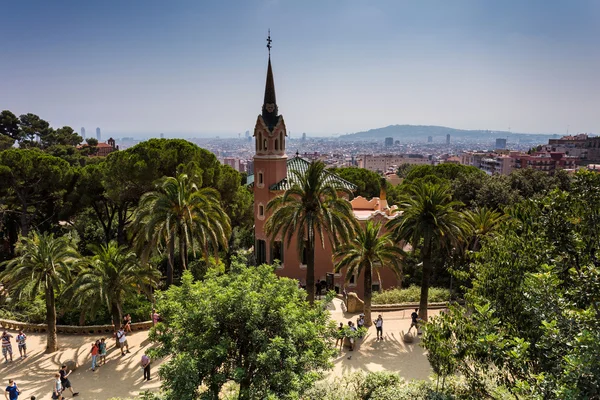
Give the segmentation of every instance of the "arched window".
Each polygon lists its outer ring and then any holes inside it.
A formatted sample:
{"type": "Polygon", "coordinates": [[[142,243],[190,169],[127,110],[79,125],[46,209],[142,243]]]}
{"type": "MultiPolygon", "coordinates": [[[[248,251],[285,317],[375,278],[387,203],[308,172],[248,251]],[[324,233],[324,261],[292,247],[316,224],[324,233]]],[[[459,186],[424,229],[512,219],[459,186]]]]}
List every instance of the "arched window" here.
{"type": "Polygon", "coordinates": [[[268,147],[267,140],[268,139],[264,139],[263,142],[263,150],[266,151],[268,147]]]}
{"type": "Polygon", "coordinates": [[[279,143],[278,139],[275,139],[274,146],[275,150],[278,151],[279,149],[279,143]]]}
{"type": "Polygon", "coordinates": [[[284,135],[285,137],[283,130],[281,133],[280,131],[280,136],[281,150],[284,150],[285,149],[284,140],[284,135]]]}
{"type": "Polygon", "coordinates": [[[263,149],[260,147],[262,143],[262,133],[259,133],[257,142],[256,143],[256,151],[259,151],[263,149]]]}

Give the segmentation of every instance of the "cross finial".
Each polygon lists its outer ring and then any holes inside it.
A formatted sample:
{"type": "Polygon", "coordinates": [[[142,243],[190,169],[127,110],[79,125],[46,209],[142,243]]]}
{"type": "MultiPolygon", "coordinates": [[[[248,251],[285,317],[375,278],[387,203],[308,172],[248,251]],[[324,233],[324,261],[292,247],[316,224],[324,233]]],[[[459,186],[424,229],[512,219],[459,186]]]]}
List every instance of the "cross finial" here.
{"type": "Polygon", "coordinates": [[[297,149],[296,153],[296,157],[299,157],[299,152],[297,149]]]}
{"type": "Polygon", "coordinates": [[[269,55],[270,57],[270,51],[272,47],[271,42],[272,44],[272,39],[270,37],[270,28],[268,31],[268,38],[266,39],[267,43],[267,46],[266,46],[268,49],[269,55]]]}

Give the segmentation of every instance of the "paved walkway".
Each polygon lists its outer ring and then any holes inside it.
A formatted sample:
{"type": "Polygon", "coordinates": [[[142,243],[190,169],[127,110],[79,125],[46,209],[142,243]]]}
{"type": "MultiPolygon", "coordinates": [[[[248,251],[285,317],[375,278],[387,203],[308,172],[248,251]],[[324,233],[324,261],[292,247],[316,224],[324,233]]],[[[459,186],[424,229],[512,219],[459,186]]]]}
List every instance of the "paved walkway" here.
{"type": "MultiPolygon", "coordinates": [[[[7,384],[9,378],[15,379],[22,391],[21,398],[26,399],[33,395],[41,399],[50,398],[53,375],[66,360],[76,360],[79,367],[70,375],[70,380],[75,390],[80,392],[79,400],[104,400],[114,397],[134,397],[145,390],[157,390],[160,385],[158,378],[158,363],[152,366],[153,380],[147,383],[142,382],[143,375],[139,362],[142,355],[152,345],[147,338],[147,332],[138,332],[127,335],[131,353],[122,357],[119,350],[114,347],[114,339],[108,338],[109,345],[107,363],[92,373],[89,353],[91,342],[102,337],[93,335],[59,335],[60,350],[52,354],[44,354],[46,334],[30,333],[27,340],[29,358],[20,359],[14,338],[18,332],[9,331],[13,336],[13,362],[6,364],[0,361],[0,376],[2,383],[7,384]]],[[[432,373],[424,351],[418,344],[418,340],[412,344],[406,344],[402,341],[400,331],[407,331],[410,325],[410,311],[382,312],[384,320],[384,341],[376,341],[375,326],[370,328],[365,338],[357,341],[354,351],[342,350],[334,361],[334,369],[328,375],[329,379],[357,371],[394,371],[399,373],[406,379],[425,379],[432,373]]],[[[356,321],[357,315],[344,312],[342,301],[335,299],[330,308],[333,319],[338,322],[356,321]]]]}
{"type": "MultiPolygon", "coordinates": [[[[374,325],[370,327],[366,336],[362,339],[357,340],[354,351],[350,351],[345,348],[339,353],[339,357],[334,360],[334,369],[329,374],[329,378],[337,377],[358,371],[372,372],[379,371],[390,371],[397,372],[407,380],[416,379],[427,379],[432,372],[431,368],[427,359],[425,349],[420,346],[418,337],[413,343],[408,344],[403,342],[401,332],[407,332],[410,326],[410,318],[411,310],[398,311],[378,312],[371,313],[374,321],[380,313],[384,321],[383,327],[384,341],[376,341],[376,330],[374,325]]],[[[351,320],[355,323],[359,313],[352,314],[346,312],[342,301],[335,298],[330,308],[333,321],[346,323],[351,320]]],[[[429,316],[437,315],[440,310],[429,310],[429,316]]]]}

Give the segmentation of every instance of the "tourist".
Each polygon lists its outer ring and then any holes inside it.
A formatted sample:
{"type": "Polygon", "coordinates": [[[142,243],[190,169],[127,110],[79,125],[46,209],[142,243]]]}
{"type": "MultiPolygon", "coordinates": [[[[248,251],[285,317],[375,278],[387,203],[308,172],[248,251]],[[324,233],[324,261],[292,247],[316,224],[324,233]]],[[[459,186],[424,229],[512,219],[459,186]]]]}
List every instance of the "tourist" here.
{"type": "Polygon", "coordinates": [[[21,330],[17,336],[16,339],[18,346],[18,348],[21,358],[23,358],[27,357],[26,350],[26,340],[27,336],[24,334],[22,330],[21,330]]]}
{"type": "MultiPolygon", "coordinates": [[[[350,347],[350,351],[352,351],[354,350],[354,346],[355,338],[352,336],[349,337],[350,347]]],[[[348,325],[350,329],[351,332],[356,332],[357,330],[352,321],[348,321],[348,325]]]]}
{"type": "Polygon", "coordinates": [[[61,392],[67,389],[69,389],[73,396],[78,396],[80,392],[74,392],[74,389],[73,389],[69,379],[68,378],[72,371],[70,369],[67,373],[67,367],[66,365],[62,365],[58,375],[60,378],[59,383],[62,387],[61,392]]]}
{"type": "Polygon", "coordinates": [[[156,311],[154,308],[152,311],[151,317],[153,322],[153,325],[156,325],[160,320],[160,316],[156,311]]]}
{"type": "Polygon", "coordinates": [[[418,330],[418,309],[417,307],[413,313],[411,313],[411,318],[412,320],[411,325],[408,331],[409,332],[414,327],[418,330]]]}
{"type": "Polygon", "coordinates": [[[10,359],[11,363],[13,361],[12,352],[12,343],[11,345],[10,340],[13,336],[9,334],[5,331],[4,331],[1,338],[2,344],[2,353],[5,359],[5,363],[8,363],[8,355],[10,355],[10,359]]]}
{"type": "Polygon", "coordinates": [[[126,334],[123,325],[120,330],[117,333],[117,337],[121,351],[122,356],[126,355],[124,350],[126,347],[126,353],[130,353],[127,341],[126,334]]]}
{"type": "Polygon", "coordinates": [[[123,324],[125,332],[131,332],[131,318],[130,314],[128,314],[123,317],[123,324]]]}
{"type": "Polygon", "coordinates": [[[361,313],[357,319],[357,324],[356,324],[358,329],[363,328],[365,323],[364,314],[361,313]]]}
{"type": "Polygon", "coordinates": [[[106,346],[105,338],[101,338],[99,345],[99,356],[100,358],[98,363],[99,365],[101,360],[103,366],[106,362],[107,347],[106,346]]]}
{"type": "Polygon", "coordinates": [[[150,373],[150,359],[145,353],[141,358],[141,365],[143,369],[144,378],[143,381],[147,381],[151,380],[150,373]]]}
{"type": "Polygon", "coordinates": [[[336,345],[335,343],[336,349],[339,342],[340,344],[340,350],[342,346],[343,348],[344,335],[343,337],[344,325],[341,321],[338,328],[337,336],[336,345]]]}
{"type": "Polygon", "coordinates": [[[55,373],[55,378],[53,381],[53,388],[52,399],[55,400],[61,400],[63,399],[62,394],[62,392],[64,389],[62,385],[62,374],[57,373],[56,375],[55,373]]]}
{"type": "Polygon", "coordinates": [[[20,391],[17,384],[13,379],[8,379],[9,384],[6,388],[5,392],[5,396],[7,400],[18,400],[18,397],[20,393],[20,391]]]}
{"type": "Polygon", "coordinates": [[[383,340],[383,322],[382,315],[380,314],[375,322],[377,336],[377,340],[383,340]]]}
{"type": "Polygon", "coordinates": [[[99,342],[97,341],[93,343],[90,351],[92,362],[91,370],[94,371],[96,370],[96,366],[97,358],[99,351],[99,342]]]}

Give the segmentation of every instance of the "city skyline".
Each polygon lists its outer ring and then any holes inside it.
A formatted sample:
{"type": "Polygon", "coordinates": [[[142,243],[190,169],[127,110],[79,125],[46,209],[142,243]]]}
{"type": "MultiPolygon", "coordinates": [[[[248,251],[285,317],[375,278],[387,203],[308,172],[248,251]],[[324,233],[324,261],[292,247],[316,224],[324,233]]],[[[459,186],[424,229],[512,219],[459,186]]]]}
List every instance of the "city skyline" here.
{"type": "Polygon", "coordinates": [[[160,2],[49,3],[38,1],[5,5],[6,14],[11,16],[0,28],[0,41],[12,60],[0,66],[1,83],[0,107],[19,114],[32,112],[49,121],[52,126],[102,126],[104,131],[128,135],[235,135],[250,129],[260,109],[267,55],[265,37],[270,27],[273,41],[272,59],[280,109],[294,137],[351,133],[396,124],[439,125],[462,129],[483,129],[538,133],[600,132],[596,111],[600,106],[597,72],[600,66],[600,51],[595,42],[600,35],[600,3],[589,1],[522,2],[508,1],[501,4],[466,0],[449,3],[438,1],[418,3],[383,1],[371,5],[355,1],[341,3],[260,1],[198,4],[192,1],[166,5],[160,2]]]}

